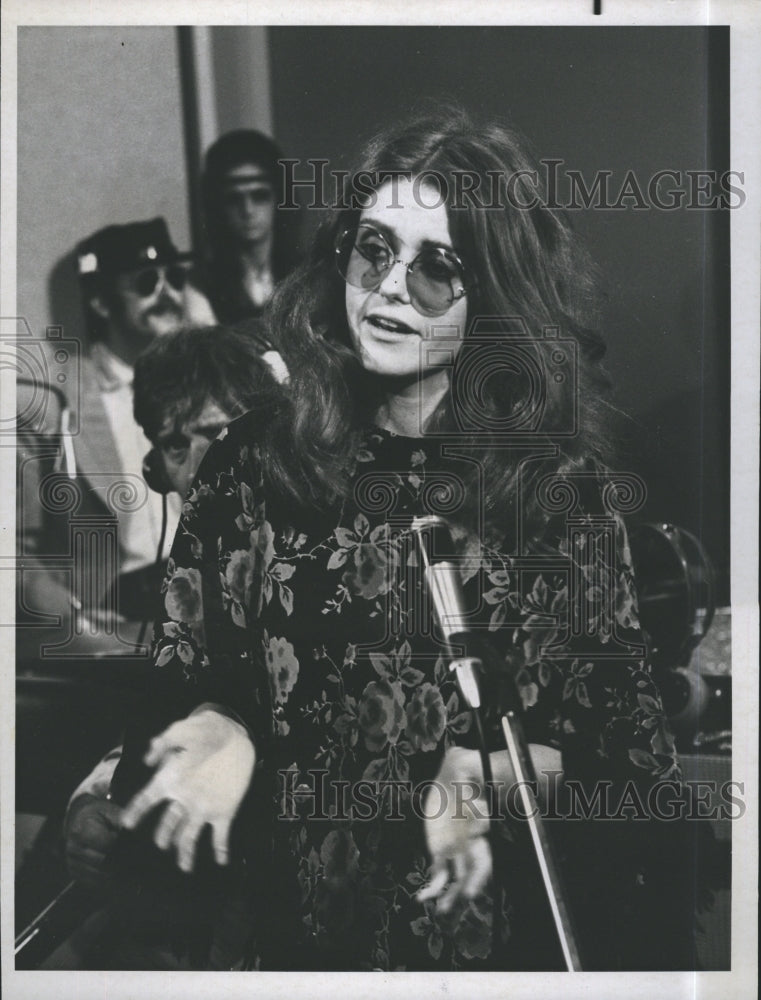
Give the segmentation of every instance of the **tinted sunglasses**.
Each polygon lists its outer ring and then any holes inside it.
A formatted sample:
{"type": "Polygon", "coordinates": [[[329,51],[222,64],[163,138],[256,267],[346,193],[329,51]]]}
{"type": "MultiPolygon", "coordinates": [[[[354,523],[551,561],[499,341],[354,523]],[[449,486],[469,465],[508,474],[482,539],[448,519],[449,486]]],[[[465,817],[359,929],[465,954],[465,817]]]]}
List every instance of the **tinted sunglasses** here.
{"type": "Polygon", "coordinates": [[[346,282],[355,287],[370,291],[378,289],[396,263],[402,263],[406,269],[406,285],[412,306],[423,316],[440,316],[446,313],[455,302],[466,295],[470,283],[463,263],[455,252],[445,247],[424,247],[410,263],[399,260],[383,234],[370,225],[360,225],[357,229],[347,230],[340,234],[335,245],[337,269],[346,282]]]}
{"type": "Polygon", "coordinates": [[[146,298],[152,295],[162,279],[176,291],[180,291],[185,287],[187,280],[187,270],[179,265],[171,265],[147,268],[135,273],[132,279],[133,288],[141,297],[146,298]]]}

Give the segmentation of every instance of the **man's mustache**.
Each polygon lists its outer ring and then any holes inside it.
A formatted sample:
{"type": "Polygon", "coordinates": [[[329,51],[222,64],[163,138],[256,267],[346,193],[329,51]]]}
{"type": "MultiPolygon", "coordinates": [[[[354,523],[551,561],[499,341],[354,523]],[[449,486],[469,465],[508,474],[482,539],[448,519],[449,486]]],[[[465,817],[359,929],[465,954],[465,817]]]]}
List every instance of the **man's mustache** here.
{"type": "Polygon", "coordinates": [[[160,299],[145,312],[146,317],[169,315],[182,316],[182,306],[169,296],[162,294],[160,299]]]}

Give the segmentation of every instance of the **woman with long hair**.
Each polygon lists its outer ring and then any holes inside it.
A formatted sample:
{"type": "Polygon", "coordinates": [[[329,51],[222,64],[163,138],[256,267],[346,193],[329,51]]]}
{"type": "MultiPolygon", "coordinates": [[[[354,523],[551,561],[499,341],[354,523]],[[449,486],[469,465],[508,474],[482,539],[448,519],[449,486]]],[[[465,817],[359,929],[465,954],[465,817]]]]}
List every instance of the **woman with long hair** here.
{"type": "MultiPolygon", "coordinates": [[[[269,969],[431,969],[540,967],[548,948],[527,928],[522,863],[513,859],[506,885],[492,878],[485,819],[457,820],[456,782],[479,774],[474,722],[432,623],[412,528],[415,518],[437,514],[451,527],[468,623],[492,644],[502,677],[517,691],[543,802],[552,794],[551,777],[647,786],[677,773],[675,752],[642,649],[626,535],[606,467],[603,343],[595,327],[593,269],[561,214],[546,203],[540,178],[517,135],[503,125],[477,125],[459,110],[447,109],[418,117],[375,138],[316,237],[309,259],[279,287],[267,316],[269,336],[284,355],[291,381],[267,412],[241,417],[211,446],[187,499],[163,591],[163,610],[155,634],[156,689],[114,784],[128,830],[167,800],[152,836],[158,848],[174,850],[180,871],[193,870],[201,831],[209,824],[216,863],[238,865],[250,922],[246,946],[250,964],[269,969]],[[444,793],[440,809],[431,805],[435,779],[444,793]]],[[[495,740],[499,684],[486,685],[486,727],[496,777],[511,778],[505,752],[495,740]]],[[[510,820],[503,846],[510,866],[510,820]]],[[[619,865],[615,878],[636,880],[619,865]]],[[[622,929],[607,922],[611,942],[622,929]]]]}

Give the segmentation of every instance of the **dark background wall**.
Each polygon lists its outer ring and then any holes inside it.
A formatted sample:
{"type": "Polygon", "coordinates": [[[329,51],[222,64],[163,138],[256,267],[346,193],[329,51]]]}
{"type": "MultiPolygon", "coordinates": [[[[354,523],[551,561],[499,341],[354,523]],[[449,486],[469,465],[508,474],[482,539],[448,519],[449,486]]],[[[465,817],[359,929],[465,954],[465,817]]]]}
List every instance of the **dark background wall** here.
{"type": "MultiPolygon", "coordinates": [[[[729,166],[728,28],[484,28],[460,27],[270,28],[269,32],[274,131],[288,157],[325,157],[333,168],[347,168],[363,141],[380,127],[396,121],[420,98],[452,99],[481,115],[506,117],[530,138],[538,157],[560,159],[590,182],[598,170],[611,170],[614,199],[627,171],[633,169],[643,188],[658,169],[725,171],[729,166]]],[[[629,418],[621,425],[621,467],[638,472],[648,484],[648,501],[641,515],[648,519],[673,521],[698,535],[718,569],[720,602],[729,601],[729,211],[685,210],[673,211],[576,211],[573,218],[601,269],[609,370],[616,388],[616,404],[629,418]]]]}

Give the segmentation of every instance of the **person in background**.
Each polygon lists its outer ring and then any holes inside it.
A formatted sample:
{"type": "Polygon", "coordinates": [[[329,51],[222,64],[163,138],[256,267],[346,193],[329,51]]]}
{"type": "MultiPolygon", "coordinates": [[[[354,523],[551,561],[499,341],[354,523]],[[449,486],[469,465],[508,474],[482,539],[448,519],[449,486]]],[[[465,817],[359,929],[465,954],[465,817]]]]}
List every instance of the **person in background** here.
{"type": "MultiPolygon", "coordinates": [[[[146,458],[147,479],[153,490],[185,499],[205,450],[233,418],[255,407],[263,418],[279,397],[276,384],[280,371],[275,371],[260,357],[262,345],[249,334],[220,326],[176,332],[153,342],[137,360],[134,373],[134,416],[152,446],[146,458]]],[[[69,874],[84,886],[97,891],[109,887],[108,856],[118,836],[120,810],[108,797],[111,780],[122,753],[121,745],[111,750],[79,785],[70,798],[64,822],[64,847],[69,874]]],[[[98,946],[109,917],[103,912],[97,922],[98,943],[85,933],[76,934],[51,960],[51,967],[86,967],[91,958],[87,949],[98,946]]]]}
{"type": "MultiPolygon", "coordinates": [[[[144,465],[148,483],[155,493],[184,500],[206,449],[232,419],[256,406],[260,412],[275,395],[272,369],[261,357],[261,346],[249,335],[223,326],[175,332],[151,344],[137,360],[134,371],[134,416],[151,446],[144,465]]],[[[103,759],[71,795],[65,823],[66,852],[72,875],[88,882],[98,881],[106,851],[115,833],[107,818],[116,816],[116,807],[106,799],[112,776],[121,754],[121,748],[114,748],[103,759]]]]}
{"type": "Polygon", "coordinates": [[[271,297],[276,284],[292,270],[295,260],[291,247],[288,214],[277,207],[282,198],[282,173],[279,163],[282,154],[273,140],[255,130],[238,130],[223,135],[207,151],[203,168],[202,193],[206,240],[203,286],[218,322],[231,324],[259,315],[271,297]]]}
{"type": "MultiPolygon", "coordinates": [[[[18,412],[38,414],[38,419],[19,427],[18,530],[19,555],[24,557],[19,584],[19,651],[35,655],[43,638],[38,627],[23,627],[41,613],[59,615],[62,623],[54,629],[57,638],[76,631],[88,648],[113,647],[112,633],[97,625],[104,599],[119,578],[117,614],[140,625],[156,583],[152,572],[162,528],[161,499],[145,490],[140,470],[149,442],[133,415],[133,375],[137,357],[152,342],[198,321],[199,292],[188,293],[189,253],[180,253],[172,241],[164,218],[103,227],[77,246],[78,273],[87,326],[79,369],[71,357],[62,394],[59,386],[18,385],[18,412]],[[39,494],[49,473],[58,471],[74,483],[78,494],[77,517],[89,514],[105,527],[116,518],[118,526],[118,552],[93,571],[92,567],[74,567],[74,583],[63,568],[46,568],[46,559],[69,551],[70,511],[62,513],[39,494]],[[52,463],[46,457],[45,441],[65,438],[65,461],[52,463]],[[29,407],[29,400],[40,390],[50,398],[45,407],[29,407]],[[61,417],[67,409],[67,426],[76,428],[76,433],[65,435],[61,417]]],[[[179,516],[179,498],[169,499],[166,538],[170,540],[179,516]]]]}

